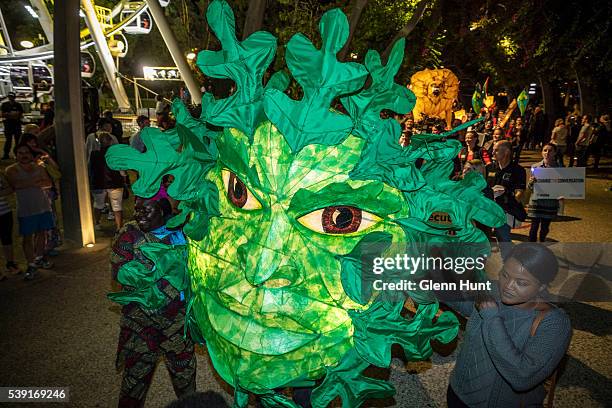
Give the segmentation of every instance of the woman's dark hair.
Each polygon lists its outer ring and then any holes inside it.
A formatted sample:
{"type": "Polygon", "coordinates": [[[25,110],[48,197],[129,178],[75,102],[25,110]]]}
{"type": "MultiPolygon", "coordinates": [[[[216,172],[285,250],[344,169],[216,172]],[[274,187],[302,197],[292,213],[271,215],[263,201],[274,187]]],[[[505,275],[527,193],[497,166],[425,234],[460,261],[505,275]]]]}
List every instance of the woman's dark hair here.
{"type": "Polygon", "coordinates": [[[36,154],[28,144],[22,141],[20,141],[20,143],[15,146],[13,150],[14,154],[16,155],[17,150],[23,147],[27,148],[34,159],[35,156],[36,158],[36,154]]]}
{"type": "Polygon", "coordinates": [[[24,133],[21,138],[20,140],[20,144],[26,144],[30,142],[31,140],[35,140],[38,147],[38,138],[36,135],[29,133],[24,133]]]}
{"type": "Polygon", "coordinates": [[[558,262],[556,257],[552,251],[544,245],[538,243],[524,242],[513,247],[508,255],[507,259],[512,258],[518,262],[533,276],[539,281],[544,284],[548,284],[554,280],[558,272],[558,262]]]}

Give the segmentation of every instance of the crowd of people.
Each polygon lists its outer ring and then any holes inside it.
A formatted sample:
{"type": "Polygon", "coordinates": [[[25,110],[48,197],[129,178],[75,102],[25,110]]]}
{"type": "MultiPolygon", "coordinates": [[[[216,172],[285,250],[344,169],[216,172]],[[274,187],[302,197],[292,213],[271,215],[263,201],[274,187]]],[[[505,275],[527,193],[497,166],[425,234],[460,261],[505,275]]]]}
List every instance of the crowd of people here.
{"type": "MultiPolygon", "coordinates": [[[[544,112],[540,106],[528,107],[524,116],[518,115],[506,117],[506,112],[499,110],[490,112],[482,111],[482,121],[469,128],[450,136],[461,141],[463,146],[455,160],[455,167],[451,178],[460,179],[469,171],[479,171],[488,182],[488,186],[483,193],[496,201],[506,211],[507,223],[495,229],[493,235],[486,227],[480,226],[487,234],[496,238],[503,256],[507,254],[511,240],[510,231],[528,219],[531,221],[529,236],[531,242],[545,242],[552,222],[559,212],[559,199],[531,199],[531,193],[537,180],[533,175],[533,169],[540,167],[587,167],[591,157],[593,169],[597,170],[603,154],[607,154],[611,146],[612,129],[609,114],[601,115],[595,124],[590,115],[580,115],[576,107],[563,118],[558,118],[550,130],[544,112]],[[543,160],[531,166],[531,174],[529,179],[520,163],[522,153],[529,150],[541,152],[543,160]]],[[[399,141],[400,146],[409,146],[412,135],[422,133],[440,134],[445,131],[445,124],[443,120],[427,119],[415,123],[412,114],[395,117],[403,127],[399,141]]],[[[462,120],[454,120],[453,127],[460,125],[462,120]]]]}

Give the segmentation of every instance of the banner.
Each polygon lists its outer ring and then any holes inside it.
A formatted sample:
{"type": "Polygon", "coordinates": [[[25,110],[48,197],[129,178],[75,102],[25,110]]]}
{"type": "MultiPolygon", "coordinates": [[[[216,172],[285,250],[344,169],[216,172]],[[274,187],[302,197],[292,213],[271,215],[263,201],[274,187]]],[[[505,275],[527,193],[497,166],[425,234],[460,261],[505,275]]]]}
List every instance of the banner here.
{"type": "Polygon", "coordinates": [[[585,199],[585,168],[581,167],[563,168],[545,168],[539,167],[537,168],[532,168],[532,175],[536,178],[532,199],[557,199],[561,197],[568,199],[585,199]]]}

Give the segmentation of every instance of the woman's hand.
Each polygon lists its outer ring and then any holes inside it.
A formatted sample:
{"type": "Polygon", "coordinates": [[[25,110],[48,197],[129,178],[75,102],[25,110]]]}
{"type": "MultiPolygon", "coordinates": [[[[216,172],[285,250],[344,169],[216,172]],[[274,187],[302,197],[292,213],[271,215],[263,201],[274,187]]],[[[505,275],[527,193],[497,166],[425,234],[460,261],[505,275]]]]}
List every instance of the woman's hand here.
{"type": "Polygon", "coordinates": [[[497,308],[497,304],[494,299],[493,297],[486,293],[480,293],[476,295],[475,303],[476,309],[480,311],[481,310],[489,308],[497,308]]]}

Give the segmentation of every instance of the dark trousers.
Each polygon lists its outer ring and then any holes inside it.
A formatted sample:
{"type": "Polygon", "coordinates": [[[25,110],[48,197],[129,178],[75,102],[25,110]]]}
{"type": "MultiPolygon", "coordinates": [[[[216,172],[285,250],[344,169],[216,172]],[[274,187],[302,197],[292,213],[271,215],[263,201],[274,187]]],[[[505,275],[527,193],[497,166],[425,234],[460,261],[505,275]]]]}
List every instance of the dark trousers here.
{"type": "Polygon", "coordinates": [[[4,153],[3,158],[8,158],[11,150],[13,139],[15,140],[15,146],[19,144],[20,139],[21,135],[21,126],[6,125],[5,122],[4,130],[5,140],[4,149],[4,153]]]}
{"type": "Polygon", "coordinates": [[[578,167],[587,167],[588,160],[590,153],[589,148],[586,146],[580,146],[576,148],[577,165],[576,163],[577,168],[578,167]]]}
{"type": "Polygon", "coordinates": [[[540,242],[545,242],[547,236],[549,232],[552,219],[544,218],[533,218],[532,221],[529,234],[529,242],[537,242],[538,230],[539,228],[539,234],[540,242]]]}
{"type": "Polygon", "coordinates": [[[464,403],[456,394],[450,385],[449,385],[447,389],[447,404],[449,408],[469,408],[469,406],[464,403]]]}

